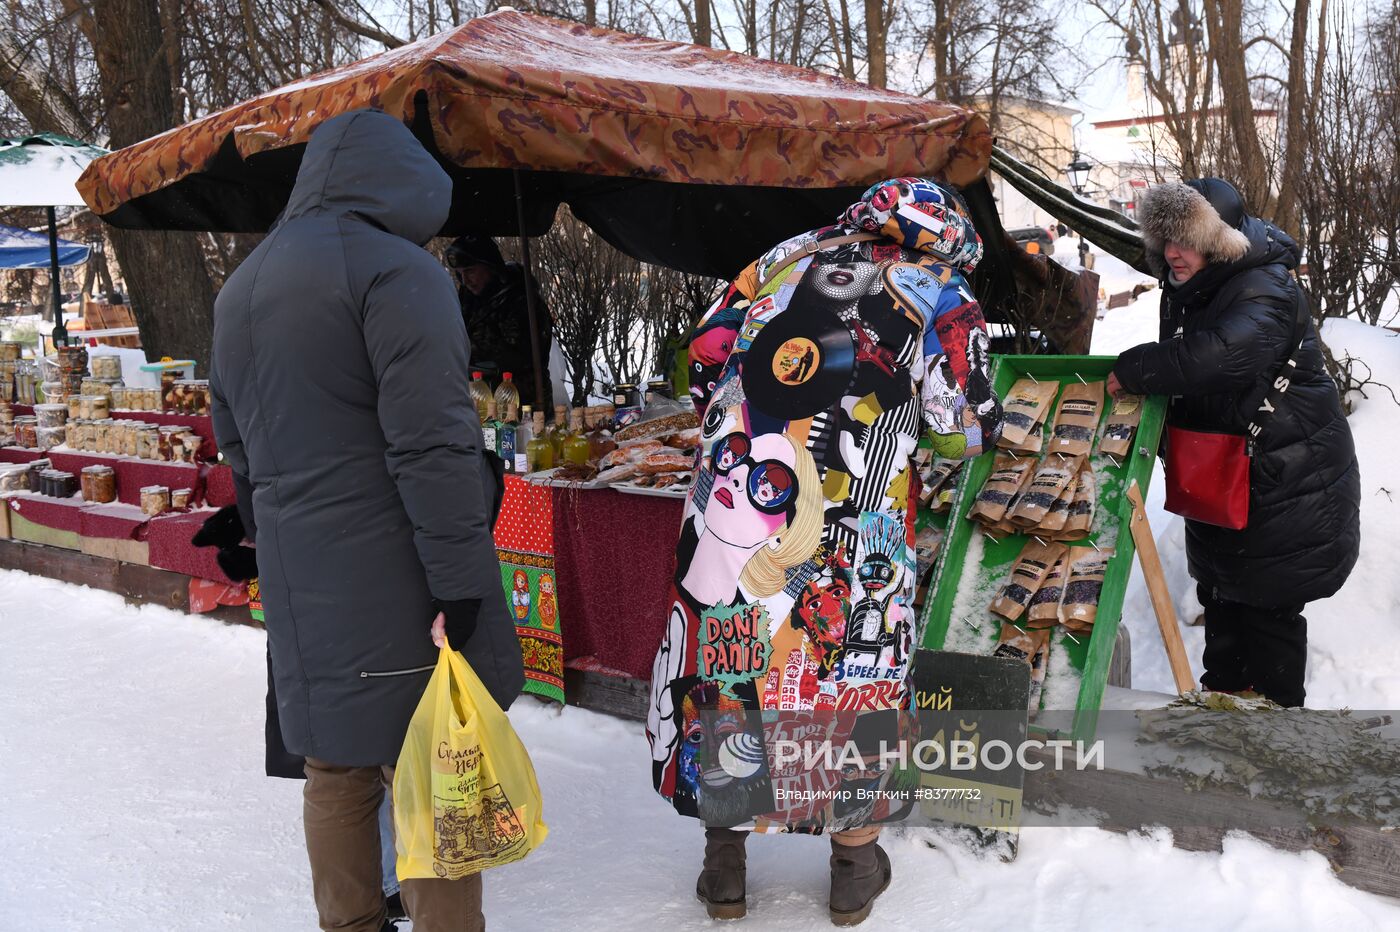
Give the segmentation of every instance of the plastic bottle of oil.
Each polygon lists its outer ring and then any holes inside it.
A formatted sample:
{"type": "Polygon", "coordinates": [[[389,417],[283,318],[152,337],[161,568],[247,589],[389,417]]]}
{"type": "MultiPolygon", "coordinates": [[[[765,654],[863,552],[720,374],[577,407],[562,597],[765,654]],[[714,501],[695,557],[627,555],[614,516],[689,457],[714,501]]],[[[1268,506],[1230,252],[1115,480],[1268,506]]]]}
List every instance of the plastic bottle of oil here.
{"type": "MultiPolygon", "coordinates": [[[[483,424],[487,416],[487,404],[493,397],[490,387],[484,379],[482,371],[473,371],[471,381],[469,385],[471,396],[477,409],[479,419],[483,424]]],[[[504,406],[497,404],[498,410],[504,410],[504,406]]]]}
{"type": "Polygon", "coordinates": [[[504,411],[513,404],[519,410],[521,400],[518,388],[514,383],[512,372],[503,372],[501,383],[496,387],[495,395],[498,411],[504,411]]]}

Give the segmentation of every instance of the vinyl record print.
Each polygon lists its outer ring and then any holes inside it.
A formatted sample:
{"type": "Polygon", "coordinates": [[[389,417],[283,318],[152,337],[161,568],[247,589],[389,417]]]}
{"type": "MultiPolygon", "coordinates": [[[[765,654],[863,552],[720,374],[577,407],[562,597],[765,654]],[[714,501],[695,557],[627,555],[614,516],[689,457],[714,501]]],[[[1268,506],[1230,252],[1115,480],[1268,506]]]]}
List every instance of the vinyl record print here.
{"type": "Polygon", "coordinates": [[[789,420],[809,417],[827,408],[841,397],[851,378],[855,361],[855,345],[849,330],[832,313],[822,310],[811,310],[801,314],[784,313],[765,325],[754,339],[743,364],[742,383],[748,402],[763,413],[789,420]]]}

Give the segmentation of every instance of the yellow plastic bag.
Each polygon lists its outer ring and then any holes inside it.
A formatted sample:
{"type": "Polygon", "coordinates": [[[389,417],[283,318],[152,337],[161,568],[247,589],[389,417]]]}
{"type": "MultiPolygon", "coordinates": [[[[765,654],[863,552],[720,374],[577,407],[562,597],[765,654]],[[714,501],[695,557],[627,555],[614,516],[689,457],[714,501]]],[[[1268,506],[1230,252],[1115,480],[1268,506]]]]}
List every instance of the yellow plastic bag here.
{"type": "Polygon", "coordinates": [[[461,654],[443,647],[435,670],[412,717],[394,776],[393,805],[399,878],[457,878],[521,859],[545,840],[548,830],[542,819],[541,796],[529,756],[509,721],[461,654]]]}

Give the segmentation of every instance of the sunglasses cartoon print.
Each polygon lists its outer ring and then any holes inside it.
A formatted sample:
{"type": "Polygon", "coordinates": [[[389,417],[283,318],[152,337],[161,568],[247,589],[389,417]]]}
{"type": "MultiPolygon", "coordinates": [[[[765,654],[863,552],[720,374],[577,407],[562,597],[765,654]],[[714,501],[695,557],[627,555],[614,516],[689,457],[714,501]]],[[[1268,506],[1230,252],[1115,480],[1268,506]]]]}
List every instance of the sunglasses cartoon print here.
{"type": "Polygon", "coordinates": [[[748,436],[739,431],[727,435],[714,443],[711,454],[712,468],[716,476],[725,476],[741,465],[749,466],[746,488],[748,499],[755,509],[768,514],[781,514],[791,509],[795,503],[797,488],[796,475],[790,466],[776,459],[755,460],[751,457],[752,443],[748,436]]]}

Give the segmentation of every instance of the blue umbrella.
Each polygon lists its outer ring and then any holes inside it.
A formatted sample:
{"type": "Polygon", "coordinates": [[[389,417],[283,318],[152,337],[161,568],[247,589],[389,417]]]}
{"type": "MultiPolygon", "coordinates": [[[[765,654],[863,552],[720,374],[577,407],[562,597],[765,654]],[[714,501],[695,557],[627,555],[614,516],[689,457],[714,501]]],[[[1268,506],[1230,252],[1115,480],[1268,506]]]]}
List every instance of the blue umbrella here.
{"type": "MultiPolygon", "coordinates": [[[[52,268],[53,262],[49,237],[29,230],[0,225],[0,269],[8,270],[52,268]]],[[[58,266],[78,265],[87,261],[91,250],[89,246],[56,238],[58,266]]]]}

